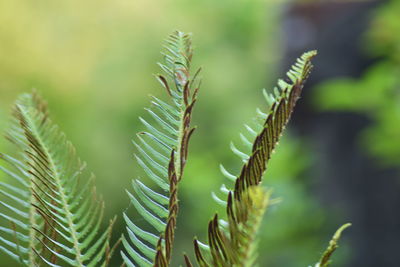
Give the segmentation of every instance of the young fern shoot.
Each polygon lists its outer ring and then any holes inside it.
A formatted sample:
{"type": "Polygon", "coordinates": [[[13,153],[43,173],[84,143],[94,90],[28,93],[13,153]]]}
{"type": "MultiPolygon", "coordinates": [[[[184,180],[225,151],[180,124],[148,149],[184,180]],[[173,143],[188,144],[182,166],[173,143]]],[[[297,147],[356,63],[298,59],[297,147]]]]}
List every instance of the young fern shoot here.
{"type": "Polygon", "coordinates": [[[109,242],[113,220],[106,231],[99,235],[104,207],[103,201],[97,197],[93,183],[93,176],[82,183],[81,179],[85,166],[76,155],[75,149],[65,136],[49,118],[46,103],[36,94],[23,94],[16,102],[13,113],[14,117],[13,124],[7,136],[9,140],[17,146],[20,155],[20,159],[1,154],[1,158],[11,167],[7,169],[1,166],[2,171],[11,179],[8,183],[2,181],[0,191],[6,199],[0,203],[9,210],[10,214],[0,213],[0,217],[9,222],[0,227],[2,234],[0,241],[0,249],[24,266],[107,266],[110,257],[109,242]]]}
{"type": "Polygon", "coordinates": [[[124,213],[124,217],[127,225],[127,237],[123,237],[125,252],[121,252],[124,262],[128,266],[168,266],[170,262],[175,232],[178,209],[178,185],[182,177],[187,158],[189,140],[194,130],[190,125],[192,113],[200,83],[198,76],[200,69],[191,77],[192,48],[191,35],[176,31],[166,40],[164,62],[159,64],[164,74],[155,75],[165,90],[169,98],[167,102],[161,100],[155,97],[152,98],[152,107],[147,110],[157,126],[153,125],[142,118],[140,119],[146,130],[137,134],[137,139],[134,143],[139,153],[135,157],[147,176],[159,189],[155,191],[138,179],[132,182],[134,194],[127,192],[132,204],[153,230],[149,233],[138,226],[124,213]]]}
{"type": "MultiPolygon", "coordinates": [[[[259,187],[271,156],[288,121],[312,68],[311,60],[316,54],[315,50],[302,55],[287,74],[289,81],[279,80],[274,95],[264,93],[271,110],[266,114],[257,109],[258,115],[262,117],[262,121],[257,124],[255,130],[246,125],[250,135],[254,135],[254,141],[250,142],[244,134],[240,136],[250,150],[250,156],[241,151],[231,144],[232,151],[244,161],[241,171],[238,175],[232,175],[221,165],[221,170],[224,175],[235,182],[234,189],[230,190],[223,186],[220,190],[228,196],[226,202],[213,195],[217,202],[226,206],[228,221],[218,220],[217,214],[210,222],[208,228],[208,245],[202,244],[195,239],[194,244],[197,263],[202,267],[209,266],[252,266],[255,260],[248,255],[254,255],[254,242],[259,224],[253,222],[257,217],[259,221],[264,213],[252,207],[256,195],[261,195],[263,199],[269,199],[269,194],[259,189],[254,189],[259,187]]],[[[191,265],[186,257],[186,262],[191,265]]]]}
{"type": "Polygon", "coordinates": [[[330,241],[328,246],[324,252],[321,258],[317,264],[315,264],[315,267],[327,267],[330,265],[331,261],[331,257],[332,255],[338,247],[338,242],[340,238],[343,231],[347,228],[351,226],[351,223],[347,223],[343,225],[342,225],[335,233],[330,241]]]}

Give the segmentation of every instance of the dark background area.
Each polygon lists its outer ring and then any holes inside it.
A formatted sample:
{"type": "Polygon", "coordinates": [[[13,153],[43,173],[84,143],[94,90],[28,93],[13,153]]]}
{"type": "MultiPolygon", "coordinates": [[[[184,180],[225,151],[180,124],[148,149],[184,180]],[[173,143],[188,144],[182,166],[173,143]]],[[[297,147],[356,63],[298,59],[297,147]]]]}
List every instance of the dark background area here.
{"type": "MultiPolygon", "coordinates": [[[[371,24],[371,17],[377,9],[389,3],[386,1],[364,1],[356,3],[344,2],[299,4],[290,7],[285,16],[284,30],[287,50],[286,55],[286,65],[289,66],[291,58],[310,47],[318,47],[319,54],[315,62],[315,68],[295,114],[292,121],[293,131],[307,139],[311,145],[315,158],[310,174],[313,178],[310,188],[327,209],[340,210],[343,216],[353,223],[353,228],[345,235],[348,235],[352,253],[345,266],[398,266],[397,252],[399,248],[398,242],[400,235],[400,220],[398,209],[400,203],[399,184],[399,166],[383,166],[372,156],[366,153],[358,141],[363,130],[374,125],[374,121],[368,116],[359,112],[348,110],[322,110],[312,102],[316,90],[323,90],[318,85],[332,79],[344,76],[358,78],[382,58],[367,56],[362,48],[366,40],[365,35],[371,24]]],[[[360,101],[355,97],[352,101],[360,101]]],[[[399,124],[400,120],[392,123],[399,124]]],[[[369,93],[366,87],[365,94],[369,93]]]]}

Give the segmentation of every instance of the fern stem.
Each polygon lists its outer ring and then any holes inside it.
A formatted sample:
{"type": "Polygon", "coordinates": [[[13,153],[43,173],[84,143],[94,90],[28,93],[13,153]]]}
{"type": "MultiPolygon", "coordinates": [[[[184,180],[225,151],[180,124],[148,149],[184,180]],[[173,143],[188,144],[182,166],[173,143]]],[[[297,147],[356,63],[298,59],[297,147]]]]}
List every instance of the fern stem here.
{"type": "MultiPolygon", "coordinates": [[[[169,205],[169,212],[167,221],[167,225],[172,223],[171,227],[172,235],[168,236],[171,247],[166,250],[166,259],[169,265],[171,258],[172,254],[172,250],[175,238],[175,232],[177,217],[179,209],[178,198],[178,183],[181,179],[183,174],[182,157],[182,148],[185,136],[185,132],[187,131],[187,124],[185,127],[185,114],[187,106],[185,103],[184,97],[183,96],[179,105],[186,108],[180,110],[180,116],[179,114],[180,121],[180,125],[178,131],[178,141],[175,153],[177,154],[174,157],[174,165],[176,177],[176,185],[171,183],[175,183],[175,181],[170,181],[171,185],[170,196],[170,200],[172,200],[169,205]]],[[[163,235],[167,238],[168,234],[168,225],[163,235]]],[[[185,47],[185,45],[181,43],[178,47],[185,47]]],[[[187,70],[188,74],[190,70],[187,70]]]]}

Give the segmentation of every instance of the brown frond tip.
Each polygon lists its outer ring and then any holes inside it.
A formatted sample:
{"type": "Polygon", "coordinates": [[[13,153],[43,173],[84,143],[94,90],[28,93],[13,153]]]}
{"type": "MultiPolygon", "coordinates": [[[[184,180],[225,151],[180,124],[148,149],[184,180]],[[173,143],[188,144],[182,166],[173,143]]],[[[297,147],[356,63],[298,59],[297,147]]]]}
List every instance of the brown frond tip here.
{"type": "Polygon", "coordinates": [[[182,255],[184,256],[184,259],[186,267],[193,267],[193,266],[189,258],[186,254],[182,255]]]}
{"type": "Polygon", "coordinates": [[[49,117],[49,113],[48,106],[47,102],[42,98],[36,89],[33,89],[31,93],[22,94],[17,100],[14,106],[13,113],[15,117],[19,111],[18,110],[20,106],[30,109],[33,109],[37,111],[42,117],[42,122],[46,121],[49,117]]]}
{"type": "Polygon", "coordinates": [[[49,115],[48,106],[47,102],[43,99],[37,91],[36,89],[33,89],[32,94],[32,98],[34,105],[34,106],[39,112],[39,113],[43,114],[44,119],[45,118],[48,118],[49,115]]]}
{"type": "Polygon", "coordinates": [[[205,259],[202,253],[199,244],[199,242],[196,238],[193,242],[194,246],[196,260],[198,264],[202,267],[206,267],[210,266],[206,260],[205,259]]]}
{"type": "Polygon", "coordinates": [[[209,222],[208,235],[209,244],[212,258],[214,265],[219,266],[224,263],[233,262],[229,260],[236,256],[231,252],[234,252],[230,239],[226,235],[221,229],[219,223],[218,215],[216,214],[213,219],[209,222]]]}
{"type": "Polygon", "coordinates": [[[171,89],[170,88],[167,80],[163,75],[160,74],[156,75],[156,77],[157,79],[166,90],[169,96],[172,97],[171,89]]]}
{"type": "Polygon", "coordinates": [[[41,116],[41,126],[49,119],[49,114],[47,102],[43,99],[35,89],[33,89],[31,94],[26,93],[21,95],[17,100],[12,110],[13,119],[14,126],[7,131],[4,136],[7,140],[16,145],[21,146],[25,142],[25,138],[22,132],[17,132],[20,128],[20,124],[19,119],[21,115],[19,114],[21,107],[26,107],[29,109],[33,109],[37,111],[41,116]]]}

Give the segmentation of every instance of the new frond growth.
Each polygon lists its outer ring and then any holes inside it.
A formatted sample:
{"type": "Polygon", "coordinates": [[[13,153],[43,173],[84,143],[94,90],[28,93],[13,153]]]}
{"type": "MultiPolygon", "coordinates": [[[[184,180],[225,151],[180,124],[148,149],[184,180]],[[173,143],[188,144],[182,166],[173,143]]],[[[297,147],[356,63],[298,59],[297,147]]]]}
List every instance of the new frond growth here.
{"type": "Polygon", "coordinates": [[[8,236],[0,239],[1,244],[0,249],[25,266],[93,266],[106,265],[109,259],[108,251],[112,222],[105,232],[99,235],[104,207],[103,201],[97,197],[92,181],[93,177],[82,181],[85,166],[76,155],[75,149],[65,136],[49,118],[46,103],[36,94],[23,94],[17,101],[13,111],[14,117],[13,124],[7,138],[18,146],[21,156],[21,160],[2,154],[1,158],[10,165],[10,169],[0,168],[9,176],[10,181],[2,184],[1,193],[8,198],[1,202],[12,213],[0,215],[9,223],[0,228],[8,236]]]}
{"type": "Polygon", "coordinates": [[[347,228],[351,226],[350,222],[346,224],[342,225],[335,233],[330,241],[328,246],[326,250],[324,252],[320,260],[315,266],[316,267],[327,267],[329,266],[331,262],[330,261],[331,257],[334,252],[338,247],[338,242],[340,238],[343,231],[347,228]]]}
{"type": "Polygon", "coordinates": [[[278,80],[278,87],[274,87],[274,94],[268,94],[264,91],[265,98],[270,107],[269,112],[265,115],[260,115],[265,117],[263,125],[259,125],[260,130],[252,144],[251,152],[238,177],[235,182],[235,198],[240,200],[240,195],[250,186],[259,184],[267,168],[267,164],[287,124],[294,109],[296,103],[299,98],[304,85],[313,67],[311,61],[316,55],[316,51],[312,51],[303,54],[287,73],[288,81],[278,80]]]}
{"type": "Polygon", "coordinates": [[[123,261],[129,266],[137,264],[141,266],[168,266],[171,256],[175,232],[178,209],[178,197],[177,192],[179,182],[182,178],[185,165],[187,160],[189,140],[194,130],[190,125],[192,113],[200,83],[198,79],[199,70],[191,77],[192,48],[190,35],[177,31],[169,36],[166,41],[164,57],[164,62],[158,64],[164,73],[155,76],[166,91],[169,98],[166,102],[153,96],[152,106],[148,111],[152,119],[152,123],[140,118],[146,130],[138,134],[137,139],[134,143],[138,152],[136,156],[137,161],[148,177],[158,189],[154,190],[147,186],[140,179],[132,181],[135,194],[128,192],[131,202],[138,212],[147,222],[153,231],[149,232],[134,224],[125,213],[124,215],[127,225],[128,238],[124,238],[123,242],[126,252],[122,252],[123,261]]]}
{"type": "MultiPolygon", "coordinates": [[[[258,116],[262,117],[262,122],[256,125],[257,130],[245,125],[250,134],[254,136],[254,141],[250,142],[243,134],[241,138],[250,149],[250,155],[241,151],[231,142],[231,150],[245,162],[239,175],[230,174],[221,164],[221,171],[226,177],[235,182],[234,191],[229,190],[225,186],[221,188],[222,192],[228,195],[226,208],[228,220],[227,222],[223,221],[219,222],[216,215],[209,225],[209,237],[208,238],[209,246],[205,246],[208,257],[211,261],[211,265],[204,256],[199,242],[195,240],[195,250],[197,262],[202,266],[241,266],[250,259],[248,257],[253,246],[254,236],[245,236],[245,239],[241,241],[248,245],[238,245],[238,238],[241,234],[240,229],[235,228],[235,225],[248,224],[251,218],[259,217],[264,213],[255,214],[248,202],[244,196],[248,195],[249,188],[256,187],[260,185],[263,176],[267,168],[267,164],[292,113],[297,100],[298,100],[305,82],[309,75],[312,68],[311,60],[316,54],[315,50],[302,55],[287,74],[289,81],[278,80],[278,87],[274,88],[274,95],[263,92],[270,109],[266,114],[257,109],[258,116]],[[225,235],[224,232],[229,232],[229,235],[225,235]],[[238,209],[242,211],[238,213],[238,209]]],[[[219,203],[225,203],[216,197],[219,203]]]]}

